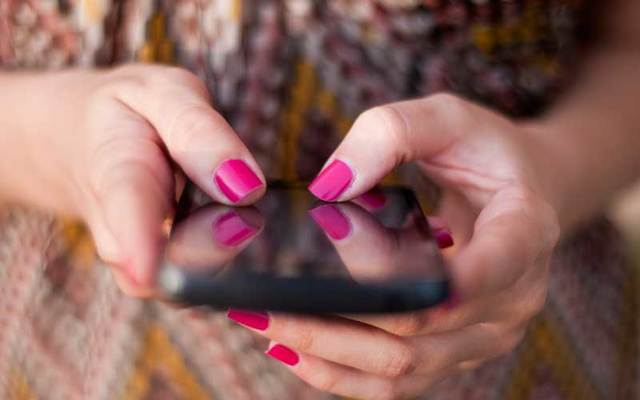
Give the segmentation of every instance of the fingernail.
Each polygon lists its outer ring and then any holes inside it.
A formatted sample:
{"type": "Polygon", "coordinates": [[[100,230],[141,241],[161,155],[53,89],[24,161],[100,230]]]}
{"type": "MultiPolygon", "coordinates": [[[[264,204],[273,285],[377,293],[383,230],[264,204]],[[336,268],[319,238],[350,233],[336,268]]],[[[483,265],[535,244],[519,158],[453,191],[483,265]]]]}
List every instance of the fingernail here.
{"type": "Polygon", "coordinates": [[[454,242],[452,237],[450,233],[445,230],[438,230],[433,233],[439,248],[444,249],[453,246],[454,242]]]}
{"type": "Polygon", "coordinates": [[[255,234],[259,229],[253,226],[243,219],[235,210],[231,210],[220,217],[213,223],[212,228],[214,238],[217,242],[227,246],[237,246],[255,234]]]}
{"type": "Polygon", "coordinates": [[[269,324],[269,319],[268,314],[263,312],[249,311],[245,311],[230,309],[227,314],[228,318],[242,325],[258,330],[263,331],[267,329],[269,324]]]}
{"type": "Polygon", "coordinates": [[[351,230],[351,226],[347,218],[335,205],[329,204],[325,204],[309,210],[309,214],[313,219],[329,237],[335,240],[340,240],[346,238],[349,234],[351,230]]]}
{"type": "Polygon", "coordinates": [[[364,207],[368,211],[375,211],[383,208],[386,202],[386,196],[381,191],[377,190],[370,190],[355,199],[357,203],[364,207]]]}
{"type": "Polygon", "coordinates": [[[232,203],[236,203],[246,197],[252,192],[264,185],[259,178],[243,160],[233,159],[224,162],[219,166],[214,175],[214,181],[220,190],[232,203]]]}
{"type": "Polygon", "coordinates": [[[285,346],[280,344],[274,344],[265,354],[287,365],[291,366],[295,366],[299,361],[299,356],[296,352],[285,346]]]}
{"type": "Polygon", "coordinates": [[[315,196],[324,201],[334,201],[346,190],[353,180],[353,173],[347,164],[339,160],[335,160],[321,171],[308,188],[315,196]]]}

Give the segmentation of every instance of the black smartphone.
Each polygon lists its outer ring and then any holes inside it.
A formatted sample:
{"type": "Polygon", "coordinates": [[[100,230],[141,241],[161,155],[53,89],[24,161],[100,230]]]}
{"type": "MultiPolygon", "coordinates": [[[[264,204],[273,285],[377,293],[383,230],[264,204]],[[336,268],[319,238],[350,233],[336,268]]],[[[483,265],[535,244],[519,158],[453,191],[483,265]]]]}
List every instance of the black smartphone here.
{"type": "Polygon", "coordinates": [[[302,183],[271,182],[264,197],[251,207],[231,207],[215,203],[205,194],[189,184],[181,196],[158,281],[160,288],[170,300],[189,305],[202,305],[220,309],[233,308],[315,314],[320,313],[396,313],[428,308],[447,300],[449,286],[442,257],[416,198],[411,190],[403,187],[382,187],[346,203],[324,203],[315,199],[302,183]]]}

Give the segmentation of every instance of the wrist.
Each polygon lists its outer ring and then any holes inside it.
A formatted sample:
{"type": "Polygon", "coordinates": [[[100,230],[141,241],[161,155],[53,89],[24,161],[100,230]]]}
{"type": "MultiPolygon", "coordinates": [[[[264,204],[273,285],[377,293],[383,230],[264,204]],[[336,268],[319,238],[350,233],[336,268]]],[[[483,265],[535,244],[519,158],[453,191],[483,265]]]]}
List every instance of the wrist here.
{"type": "Polygon", "coordinates": [[[561,228],[563,232],[572,230],[587,216],[589,207],[582,207],[587,205],[576,200],[581,198],[584,187],[579,160],[572,155],[575,155],[576,143],[572,143],[566,140],[566,135],[556,131],[554,126],[543,121],[526,124],[527,146],[528,153],[530,154],[537,187],[541,194],[556,212],[561,228]]]}
{"type": "Polygon", "coordinates": [[[563,232],[574,230],[604,209],[616,194],[635,180],[640,169],[640,162],[637,156],[640,146],[639,141],[633,140],[623,131],[614,131],[608,134],[602,126],[590,124],[583,118],[570,118],[563,114],[556,115],[528,124],[526,128],[534,168],[544,196],[557,212],[563,232]]]}

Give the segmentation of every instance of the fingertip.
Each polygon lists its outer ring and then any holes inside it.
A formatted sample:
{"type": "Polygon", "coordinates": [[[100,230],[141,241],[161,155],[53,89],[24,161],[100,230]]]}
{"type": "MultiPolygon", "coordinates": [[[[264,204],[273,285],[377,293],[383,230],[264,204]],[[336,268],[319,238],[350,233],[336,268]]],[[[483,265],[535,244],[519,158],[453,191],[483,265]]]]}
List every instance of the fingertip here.
{"type": "Polygon", "coordinates": [[[454,245],[454,241],[452,235],[446,230],[435,230],[433,234],[437,243],[439,248],[441,249],[445,249],[450,247],[454,245]]]}
{"type": "Polygon", "coordinates": [[[336,158],[324,167],[308,187],[308,190],[316,197],[323,201],[332,202],[337,200],[347,191],[354,181],[355,175],[353,169],[344,161],[336,158]]]}
{"type": "Polygon", "coordinates": [[[296,366],[300,361],[300,357],[298,353],[292,349],[288,347],[278,343],[272,342],[269,347],[265,354],[270,357],[290,367],[296,366]]]}
{"type": "Polygon", "coordinates": [[[266,185],[264,178],[261,171],[255,171],[255,167],[251,167],[247,161],[238,158],[223,161],[215,170],[213,176],[213,180],[223,202],[227,204],[236,205],[245,205],[250,204],[256,201],[265,193],[266,185]]]}

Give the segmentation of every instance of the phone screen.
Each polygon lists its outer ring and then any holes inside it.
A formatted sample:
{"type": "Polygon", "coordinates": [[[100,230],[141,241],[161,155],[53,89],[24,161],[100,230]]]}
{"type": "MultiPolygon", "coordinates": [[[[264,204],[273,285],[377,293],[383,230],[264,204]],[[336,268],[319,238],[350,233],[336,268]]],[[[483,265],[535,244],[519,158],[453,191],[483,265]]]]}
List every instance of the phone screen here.
{"type": "Polygon", "coordinates": [[[286,282],[299,288],[308,285],[345,283],[353,286],[372,285],[379,287],[398,283],[443,282],[446,278],[439,249],[431,235],[427,221],[412,191],[402,187],[387,187],[373,190],[351,201],[342,203],[324,203],[314,198],[302,184],[270,183],[267,193],[255,205],[248,207],[232,207],[215,203],[201,191],[191,186],[182,196],[167,248],[161,283],[175,298],[179,291],[184,296],[184,282],[216,283],[218,288],[225,282],[253,282],[252,290],[259,292],[265,286],[286,282]]]}

